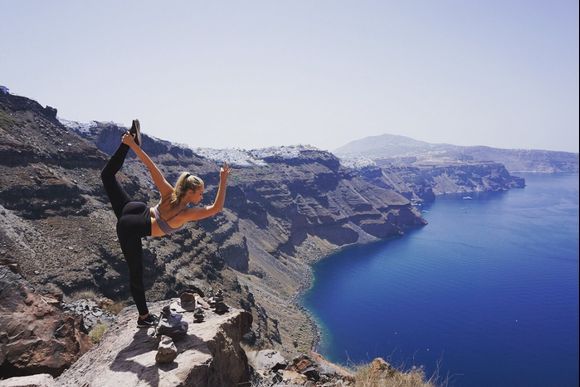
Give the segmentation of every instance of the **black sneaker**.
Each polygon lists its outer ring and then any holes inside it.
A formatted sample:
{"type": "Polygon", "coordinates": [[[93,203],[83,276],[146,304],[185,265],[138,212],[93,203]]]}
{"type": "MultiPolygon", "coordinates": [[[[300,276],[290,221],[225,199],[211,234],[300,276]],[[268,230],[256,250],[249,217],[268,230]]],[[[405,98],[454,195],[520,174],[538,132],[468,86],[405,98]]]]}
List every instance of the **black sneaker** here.
{"type": "Polygon", "coordinates": [[[135,143],[139,146],[141,146],[142,139],[140,129],[140,125],[139,120],[136,119],[132,121],[132,126],[130,130],[129,131],[133,136],[135,140],[135,143]]]}
{"type": "Polygon", "coordinates": [[[158,317],[155,315],[150,313],[146,318],[142,319],[139,317],[137,320],[137,327],[142,328],[154,327],[156,326],[158,321],[158,317]]]}

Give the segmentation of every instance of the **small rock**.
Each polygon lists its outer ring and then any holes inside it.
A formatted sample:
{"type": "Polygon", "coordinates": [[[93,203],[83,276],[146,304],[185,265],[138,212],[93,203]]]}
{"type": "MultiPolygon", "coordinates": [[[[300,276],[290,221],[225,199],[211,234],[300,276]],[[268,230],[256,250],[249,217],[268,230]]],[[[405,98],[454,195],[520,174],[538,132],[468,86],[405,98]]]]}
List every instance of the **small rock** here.
{"type": "Polygon", "coordinates": [[[215,313],[220,314],[220,315],[228,312],[229,310],[229,308],[225,303],[221,302],[217,302],[214,309],[215,313]]]}
{"type": "Polygon", "coordinates": [[[205,316],[204,312],[202,308],[199,307],[195,309],[194,316],[194,323],[200,323],[204,321],[205,316]]]}
{"type": "Polygon", "coordinates": [[[186,292],[182,293],[180,297],[181,305],[182,308],[187,311],[194,311],[196,307],[196,299],[195,294],[194,294],[186,292]]]}
{"type": "Polygon", "coordinates": [[[165,364],[166,363],[170,363],[174,361],[177,356],[177,349],[173,341],[170,337],[166,336],[161,336],[160,342],[159,344],[158,351],[155,358],[157,363],[165,364]]]}
{"type": "Polygon", "coordinates": [[[209,309],[210,307],[210,306],[201,296],[196,293],[194,293],[196,301],[196,304],[200,306],[205,309],[209,309]]]}

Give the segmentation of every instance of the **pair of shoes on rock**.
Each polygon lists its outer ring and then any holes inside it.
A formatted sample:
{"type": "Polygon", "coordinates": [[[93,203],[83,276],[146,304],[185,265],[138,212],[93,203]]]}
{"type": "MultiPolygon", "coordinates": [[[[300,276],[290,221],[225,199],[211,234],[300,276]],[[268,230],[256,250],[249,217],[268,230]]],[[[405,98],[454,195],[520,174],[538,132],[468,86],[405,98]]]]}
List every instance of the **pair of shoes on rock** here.
{"type": "Polygon", "coordinates": [[[146,318],[142,319],[138,316],[137,323],[137,327],[141,328],[145,328],[154,327],[156,326],[159,320],[159,317],[155,315],[150,313],[146,318]]]}
{"type": "Polygon", "coordinates": [[[142,142],[142,138],[140,129],[140,125],[139,120],[135,119],[132,121],[132,125],[129,131],[130,134],[133,135],[135,142],[138,146],[141,146],[142,142]]]}

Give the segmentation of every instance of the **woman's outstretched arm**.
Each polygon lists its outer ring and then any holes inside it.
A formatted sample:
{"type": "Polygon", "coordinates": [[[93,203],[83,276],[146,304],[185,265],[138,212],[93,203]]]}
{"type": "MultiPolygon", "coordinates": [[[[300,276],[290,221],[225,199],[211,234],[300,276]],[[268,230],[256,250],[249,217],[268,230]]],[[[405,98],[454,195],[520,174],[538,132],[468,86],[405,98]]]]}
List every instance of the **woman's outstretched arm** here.
{"type": "Polygon", "coordinates": [[[220,180],[216,197],[212,205],[199,208],[192,208],[187,210],[186,217],[187,221],[194,221],[199,220],[213,216],[222,211],[224,206],[226,193],[227,184],[227,180],[230,173],[231,169],[225,162],[220,171],[220,180]]]}
{"type": "Polygon", "coordinates": [[[122,138],[122,142],[127,145],[133,150],[148,169],[155,185],[156,185],[162,197],[169,195],[173,192],[173,186],[167,182],[163,175],[156,165],[144,151],[136,144],[132,135],[128,131],[122,138]]]}

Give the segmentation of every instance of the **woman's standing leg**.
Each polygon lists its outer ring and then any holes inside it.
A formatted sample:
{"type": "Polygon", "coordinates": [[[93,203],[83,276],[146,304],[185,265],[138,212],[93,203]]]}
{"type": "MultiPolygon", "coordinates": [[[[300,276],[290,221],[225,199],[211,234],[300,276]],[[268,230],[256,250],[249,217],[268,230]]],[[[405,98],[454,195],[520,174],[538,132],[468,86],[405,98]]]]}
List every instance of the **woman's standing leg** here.
{"type": "Polygon", "coordinates": [[[121,215],[117,223],[117,233],[122,250],[129,268],[130,286],[130,290],[140,315],[143,316],[149,313],[146,303],[144,283],[143,280],[143,251],[141,238],[151,234],[151,228],[149,208],[145,203],[139,202],[128,202],[122,210],[121,215]]]}
{"type": "Polygon", "coordinates": [[[143,252],[141,238],[136,236],[119,236],[122,250],[129,269],[130,291],[139,313],[140,316],[147,315],[149,312],[146,302],[143,275],[143,252]]]}

